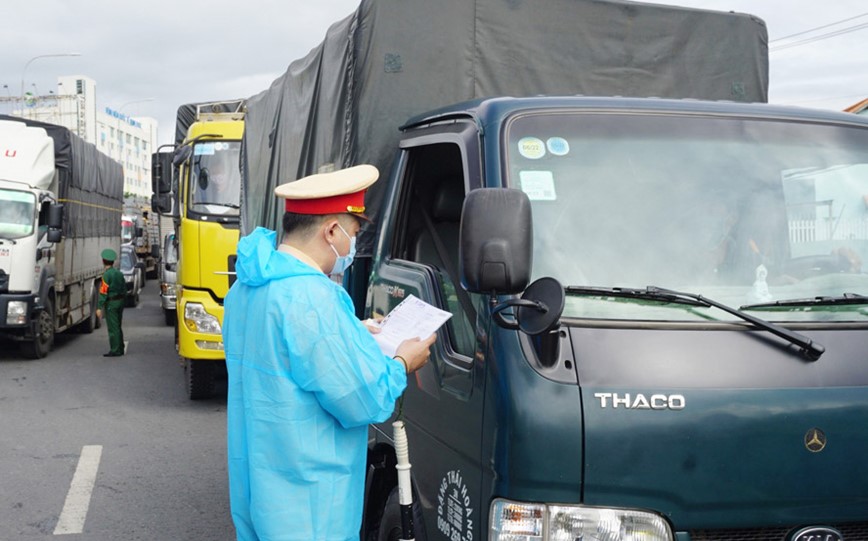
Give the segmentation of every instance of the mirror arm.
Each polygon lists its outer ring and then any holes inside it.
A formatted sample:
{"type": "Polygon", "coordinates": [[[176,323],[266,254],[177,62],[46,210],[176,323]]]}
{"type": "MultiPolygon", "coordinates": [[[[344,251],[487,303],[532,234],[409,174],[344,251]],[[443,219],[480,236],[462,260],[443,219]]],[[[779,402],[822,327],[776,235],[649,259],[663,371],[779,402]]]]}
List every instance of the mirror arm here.
{"type": "MultiPolygon", "coordinates": [[[[515,319],[512,321],[507,320],[501,312],[507,308],[516,306],[531,307],[542,313],[548,312],[549,308],[546,304],[539,301],[518,298],[507,300],[493,307],[492,312],[492,316],[495,321],[500,327],[511,330],[519,330],[519,325],[515,319]]],[[[492,296],[492,305],[497,301],[492,296]]]]}

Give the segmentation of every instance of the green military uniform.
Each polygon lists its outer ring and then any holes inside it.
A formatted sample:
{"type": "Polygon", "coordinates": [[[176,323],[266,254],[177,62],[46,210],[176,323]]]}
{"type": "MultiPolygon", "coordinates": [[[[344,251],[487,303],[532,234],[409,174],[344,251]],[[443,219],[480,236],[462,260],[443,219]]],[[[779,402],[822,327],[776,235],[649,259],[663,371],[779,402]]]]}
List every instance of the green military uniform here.
{"type": "MultiPolygon", "coordinates": [[[[123,275],[117,268],[110,266],[105,271],[102,278],[98,308],[102,310],[106,321],[109,336],[110,350],[106,356],[119,356],[124,354],[124,343],[122,327],[122,317],[125,304],[126,286],[123,275]]],[[[101,254],[104,261],[113,263],[118,258],[114,250],[106,249],[101,254]]]]}

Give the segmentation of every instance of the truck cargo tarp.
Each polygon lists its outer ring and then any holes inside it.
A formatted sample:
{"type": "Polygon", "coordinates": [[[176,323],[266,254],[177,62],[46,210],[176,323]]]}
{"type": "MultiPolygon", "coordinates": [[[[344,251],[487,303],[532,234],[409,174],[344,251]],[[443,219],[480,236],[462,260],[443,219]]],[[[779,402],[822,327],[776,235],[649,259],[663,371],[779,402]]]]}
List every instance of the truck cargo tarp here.
{"type": "Polygon", "coordinates": [[[244,99],[231,100],[216,102],[207,102],[184,104],[179,107],[176,115],[175,138],[174,144],[180,145],[186,137],[190,126],[196,121],[198,111],[213,113],[224,113],[241,111],[244,106],[244,99]]]}
{"type": "MultiPolygon", "coordinates": [[[[611,0],[363,0],[353,14],[331,26],[322,42],[306,56],[291,63],[287,71],[266,90],[248,99],[242,162],[242,231],[248,233],[257,225],[279,229],[283,209],[272,193],[276,186],[331,167],[339,169],[362,163],[377,165],[383,178],[389,175],[399,136],[398,127],[411,117],[453,103],[490,96],[583,95],[709,99],[760,102],[768,101],[768,39],[764,21],[749,15],[611,0]]],[[[367,192],[367,215],[378,219],[385,182],[378,182],[367,192]]],[[[358,254],[370,256],[374,237],[366,228],[359,237],[358,254]]]]}
{"type": "Polygon", "coordinates": [[[71,238],[97,237],[101,236],[118,237],[120,230],[120,219],[123,202],[124,176],[121,164],[113,160],[67,128],[62,126],[11,116],[0,115],[0,120],[23,122],[29,126],[43,128],[54,141],[54,152],[58,186],[57,199],[64,205],[63,236],[71,238]]]}

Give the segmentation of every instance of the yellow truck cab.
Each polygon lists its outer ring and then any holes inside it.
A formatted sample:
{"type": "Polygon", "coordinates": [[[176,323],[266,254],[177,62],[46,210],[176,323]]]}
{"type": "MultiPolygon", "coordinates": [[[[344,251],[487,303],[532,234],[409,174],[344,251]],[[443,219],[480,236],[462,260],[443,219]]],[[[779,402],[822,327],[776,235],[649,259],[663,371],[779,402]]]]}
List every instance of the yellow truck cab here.
{"type": "Polygon", "coordinates": [[[239,238],[240,178],[240,154],[244,123],[243,102],[231,102],[238,105],[227,111],[224,103],[195,105],[195,114],[191,119],[189,106],[181,106],[178,115],[179,129],[185,118],[192,120],[182,141],[173,152],[174,179],[172,185],[178,241],[177,330],[177,346],[186,371],[188,392],[190,399],[202,399],[212,395],[217,374],[226,370],[222,339],[223,301],[234,278],[235,250],[239,238]]]}

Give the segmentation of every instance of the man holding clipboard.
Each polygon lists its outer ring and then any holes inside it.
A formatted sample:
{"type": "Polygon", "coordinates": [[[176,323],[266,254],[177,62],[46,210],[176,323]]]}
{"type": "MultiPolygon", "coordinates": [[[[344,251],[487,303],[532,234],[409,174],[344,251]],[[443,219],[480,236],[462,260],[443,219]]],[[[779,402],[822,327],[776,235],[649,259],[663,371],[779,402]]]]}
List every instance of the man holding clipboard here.
{"type": "Polygon", "coordinates": [[[401,340],[390,357],[384,354],[368,328],[355,317],[352,302],[345,290],[327,276],[341,273],[353,262],[355,238],[364,216],[364,191],[379,178],[374,166],[363,165],[331,173],[315,175],[277,187],[274,194],[286,200],[282,239],[278,245],[277,233],[260,227],[239,241],[236,266],[237,279],[226,297],[223,333],[228,374],[227,427],[230,500],[238,540],[263,540],[358,539],[362,516],[368,424],[388,420],[407,384],[407,375],[426,364],[436,335],[401,340]]]}

